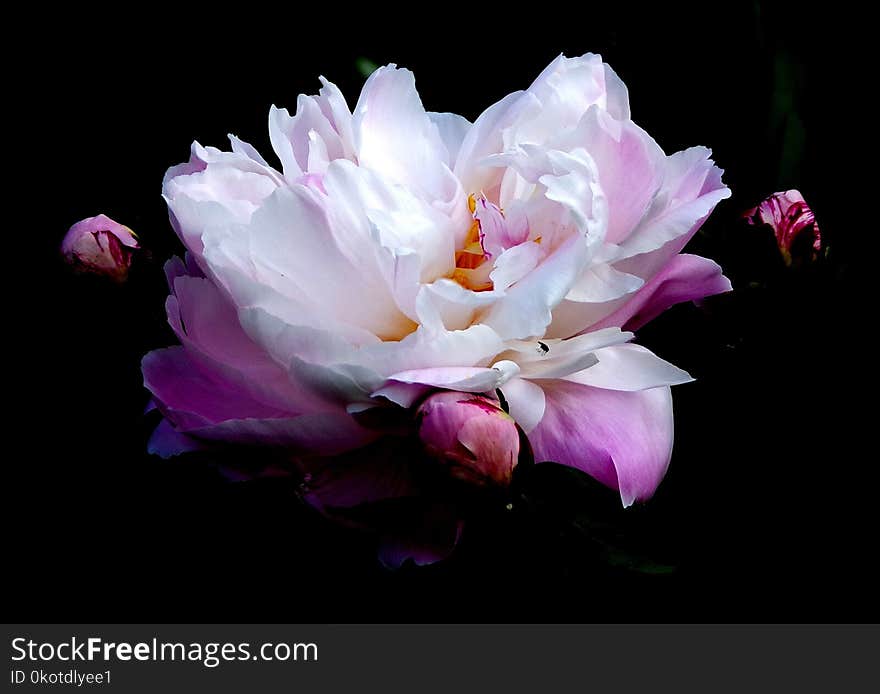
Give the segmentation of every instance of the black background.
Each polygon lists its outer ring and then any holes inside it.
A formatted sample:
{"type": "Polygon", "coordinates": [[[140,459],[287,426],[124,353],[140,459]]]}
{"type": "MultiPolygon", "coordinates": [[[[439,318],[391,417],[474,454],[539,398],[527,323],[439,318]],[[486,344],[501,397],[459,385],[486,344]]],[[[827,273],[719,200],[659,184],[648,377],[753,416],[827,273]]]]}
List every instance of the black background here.
{"type": "Polygon", "coordinates": [[[854,95],[843,82],[847,64],[836,51],[845,41],[831,18],[746,2],[732,9],[599,12],[541,5],[522,10],[478,6],[370,7],[356,16],[330,3],[318,8],[242,7],[223,17],[156,8],[148,12],[53,14],[10,27],[28,47],[8,59],[13,106],[7,164],[19,182],[20,195],[6,203],[25,212],[6,232],[14,243],[7,269],[7,382],[24,385],[7,389],[4,571],[11,619],[74,621],[735,621],[876,620],[876,456],[863,446],[867,411],[860,398],[873,366],[851,265],[866,230],[852,219],[868,202],[841,165],[840,150],[856,136],[848,119],[854,95]],[[703,306],[678,306],[641,331],[639,341],[697,377],[697,383],[675,388],[676,444],[671,470],[652,501],[624,512],[614,492],[550,469],[534,480],[538,511],[491,509],[471,521],[453,559],[430,567],[389,572],[377,565],[372,538],[334,527],[298,503],[284,482],[227,483],[209,466],[183,458],[164,461],[144,453],[150,427],[139,364],[143,352],[174,342],[164,316],[163,260],[180,250],[159,194],[164,169],[186,159],[191,139],[223,147],[231,131],[269,154],[266,120],[270,103],[294,109],[297,93],[316,93],[320,73],[338,84],[353,107],[363,79],[355,66],[358,58],[412,68],[426,108],[476,117],[488,104],[527,84],[561,51],[570,56],[599,51],[629,86],[633,117],[669,152],[697,144],[710,145],[732,191],[688,249],[721,262],[737,291],[703,306]],[[71,223],[101,211],[136,230],[151,253],[123,287],[71,274],[58,257],[57,247],[71,223]],[[764,195],[797,186],[814,208],[831,251],[827,263],[797,271],[784,269],[769,233],[745,226],[738,216],[764,195]]]}

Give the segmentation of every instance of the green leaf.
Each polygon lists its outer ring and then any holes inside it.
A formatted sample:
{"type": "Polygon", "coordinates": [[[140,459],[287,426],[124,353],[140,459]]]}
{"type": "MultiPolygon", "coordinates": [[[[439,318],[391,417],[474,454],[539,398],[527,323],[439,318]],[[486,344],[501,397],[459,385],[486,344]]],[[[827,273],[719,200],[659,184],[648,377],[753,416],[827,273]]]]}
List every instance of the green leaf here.
{"type": "Polygon", "coordinates": [[[355,66],[357,70],[364,78],[368,78],[373,72],[379,68],[379,65],[373,61],[365,57],[360,57],[355,60],[355,66]]]}

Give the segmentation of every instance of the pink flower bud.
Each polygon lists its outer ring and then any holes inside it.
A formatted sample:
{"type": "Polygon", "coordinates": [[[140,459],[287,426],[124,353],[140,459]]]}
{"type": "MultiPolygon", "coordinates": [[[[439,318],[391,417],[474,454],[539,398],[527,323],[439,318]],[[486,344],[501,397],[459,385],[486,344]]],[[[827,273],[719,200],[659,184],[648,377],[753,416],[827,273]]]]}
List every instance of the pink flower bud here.
{"type": "Polygon", "coordinates": [[[105,215],[101,214],[80,221],[73,225],[66,234],[61,245],[61,251],[67,261],[80,271],[90,272],[107,276],[119,282],[126,280],[131,261],[133,251],[140,248],[137,238],[132,230],[116,222],[105,215]]]}
{"type": "Polygon", "coordinates": [[[798,190],[775,193],[763,201],[756,207],[744,213],[750,224],[766,224],[772,228],[780,251],[787,265],[791,265],[794,259],[807,258],[815,260],[822,248],[821,233],[812,211],[798,190]]]}
{"type": "Polygon", "coordinates": [[[495,483],[502,485],[509,484],[513,470],[517,463],[520,449],[519,432],[513,419],[498,406],[497,402],[475,394],[456,392],[440,392],[429,397],[419,408],[421,419],[419,434],[428,453],[438,460],[450,466],[451,474],[460,479],[477,484],[495,483]]]}

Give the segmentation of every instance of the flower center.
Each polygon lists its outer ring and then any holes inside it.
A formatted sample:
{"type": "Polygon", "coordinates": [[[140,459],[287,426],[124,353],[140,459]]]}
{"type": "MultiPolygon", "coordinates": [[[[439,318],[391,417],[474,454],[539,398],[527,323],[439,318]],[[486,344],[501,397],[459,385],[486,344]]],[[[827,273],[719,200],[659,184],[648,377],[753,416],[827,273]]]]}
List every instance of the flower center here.
{"type": "Polygon", "coordinates": [[[473,220],[465,239],[463,248],[455,252],[455,268],[451,278],[466,288],[476,291],[487,291],[493,288],[492,281],[488,278],[491,271],[491,264],[486,262],[491,255],[484,246],[485,234],[482,230],[481,222],[477,212],[477,202],[473,193],[468,198],[468,204],[473,220]]]}
{"type": "MultiPolygon", "coordinates": [[[[450,277],[464,287],[476,292],[493,290],[494,286],[490,276],[500,256],[507,250],[525,243],[530,239],[529,223],[523,214],[515,215],[513,219],[507,217],[498,206],[488,201],[484,195],[476,196],[472,194],[468,196],[468,204],[473,220],[464,241],[463,247],[455,252],[455,269],[450,277]]],[[[531,239],[540,245],[541,238],[531,239]]]]}

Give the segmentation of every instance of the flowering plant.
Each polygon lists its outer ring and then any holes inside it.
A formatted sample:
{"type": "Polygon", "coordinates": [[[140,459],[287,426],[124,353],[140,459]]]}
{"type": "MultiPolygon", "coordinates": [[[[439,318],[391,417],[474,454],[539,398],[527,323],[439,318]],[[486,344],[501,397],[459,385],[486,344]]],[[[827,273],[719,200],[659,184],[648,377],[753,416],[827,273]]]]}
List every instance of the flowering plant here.
{"type": "Polygon", "coordinates": [[[527,90],[510,94],[470,122],[456,114],[425,112],[411,72],[389,64],[370,75],[352,111],[337,87],[324,79],[318,96],[299,96],[295,114],[272,107],[268,130],[280,169],[233,135],[229,152],[193,143],[190,161],[169,169],[162,188],[174,227],[187,249],[186,258],[169,260],[167,314],[181,345],[151,352],[143,360],[144,381],[163,417],[148,446],[163,457],[224,442],[276,449],[305,476],[304,498],[331,516],[353,518],[345,510],[407,505],[406,522],[386,530],[382,558],[389,564],[430,561],[448,553],[461,527],[456,516],[434,492],[438,477],[478,486],[506,485],[523,454],[577,468],[619,491],[624,505],[650,497],[667,470],[674,436],[670,386],[691,380],[689,375],[632,341],[634,331],[673,304],[731,289],[715,262],[680,252],[719,201],[730,195],[707,149],[698,146],[669,156],[631,119],[626,87],[599,56],[555,59],[527,90]]]}

